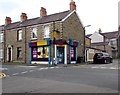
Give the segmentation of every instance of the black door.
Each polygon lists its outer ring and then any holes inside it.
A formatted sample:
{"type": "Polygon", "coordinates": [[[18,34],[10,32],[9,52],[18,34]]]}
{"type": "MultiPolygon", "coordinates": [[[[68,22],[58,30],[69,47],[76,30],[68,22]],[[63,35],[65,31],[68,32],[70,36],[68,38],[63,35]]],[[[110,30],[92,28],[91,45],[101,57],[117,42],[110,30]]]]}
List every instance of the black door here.
{"type": "Polygon", "coordinates": [[[12,61],[11,60],[11,48],[8,48],[8,62],[12,61]]]}

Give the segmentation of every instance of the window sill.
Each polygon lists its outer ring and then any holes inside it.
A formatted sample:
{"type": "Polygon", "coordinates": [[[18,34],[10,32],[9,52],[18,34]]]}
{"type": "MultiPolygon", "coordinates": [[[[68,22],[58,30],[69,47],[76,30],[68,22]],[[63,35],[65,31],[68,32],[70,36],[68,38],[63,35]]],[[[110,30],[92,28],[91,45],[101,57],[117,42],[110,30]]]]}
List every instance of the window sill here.
{"type": "Polygon", "coordinates": [[[17,42],[22,42],[22,40],[17,40],[17,42]]]}
{"type": "Polygon", "coordinates": [[[37,38],[31,38],[31,40],[37,40],[37,38]]]}

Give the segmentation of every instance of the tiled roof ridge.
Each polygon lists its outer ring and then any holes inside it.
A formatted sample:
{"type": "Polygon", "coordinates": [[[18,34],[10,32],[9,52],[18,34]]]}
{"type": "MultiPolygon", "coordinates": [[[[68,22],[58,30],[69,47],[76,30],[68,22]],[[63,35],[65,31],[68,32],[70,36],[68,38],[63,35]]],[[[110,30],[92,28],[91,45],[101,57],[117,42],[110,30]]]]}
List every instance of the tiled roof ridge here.
{"type": "MultiPolygon", "coordinates": [[[[65,11],[61,11],[63,12],[54,13],[49,15],[43,16],[46,17],[54,15],[65,13],[70,11],[68,10],[65,11]]],[[[34,17],[36,18],[32,18],[25,20],[27,21],[37,19],[43,19],[39,17],[34,17]]],[[[17,22],[12,22],[11,24],[19,23],[23,23],[20,21],[15,21],[17,22]]],[[[0,27],[4,26],[6,25],[0,25],[0,27]]],[[[25,22],[25,21],[24,20],[24,22],[25,22]]]]}

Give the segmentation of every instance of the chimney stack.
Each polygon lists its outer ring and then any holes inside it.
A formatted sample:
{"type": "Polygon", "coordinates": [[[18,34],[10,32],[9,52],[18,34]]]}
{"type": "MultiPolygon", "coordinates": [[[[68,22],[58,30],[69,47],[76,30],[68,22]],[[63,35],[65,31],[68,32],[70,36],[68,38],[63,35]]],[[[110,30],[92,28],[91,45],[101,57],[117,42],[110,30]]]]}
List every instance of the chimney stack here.
{"type": "Polygon", "coordinates": [[[12,21],[11,18],[6,16],[5,23],[5,25],[11,24],[12,21]]]}
{"type": "Polygon", "coordinates": [[[40,17],[43,17],[47,15],[47,11],[46,10],[44,7],[41,7],[40,12],[40,17]]]}
{"type": "Polygon", "coordinates": [[[74,1],[72,0],[71,0],[70,5],[70,12],[73,12],[71,11],[76,10],[76,5],[74,1]]]}
{"type": "Polygon", "coordinates": [[[100,33],[102,33],[102,31],[100,27],[98,31],[100,33]]]}
{"type": "Polygon", "coordinates": [[[22,22],[27,20],[27,14],[25,13],[21,13],[20,19],[21,21],[22,22]]]}

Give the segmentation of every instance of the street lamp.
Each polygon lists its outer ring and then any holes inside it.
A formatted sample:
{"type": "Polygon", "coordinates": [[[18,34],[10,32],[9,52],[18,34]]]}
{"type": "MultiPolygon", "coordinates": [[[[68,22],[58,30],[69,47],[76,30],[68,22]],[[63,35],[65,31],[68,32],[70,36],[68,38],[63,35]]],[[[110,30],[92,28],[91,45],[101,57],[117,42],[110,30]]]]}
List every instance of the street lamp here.
{"type": "Polygon", "coordinates": [[[85,63],[85,53],[86,55],[85,50],[85,33],[86,35],[85,31],[86,33],[85,29],[86,27],[90,27],[92,25],[87,25],[83,27],[84,31],[84,49],[83,53],[84,55],[83,56],[84,58],[83,59],[85,63]]]}

